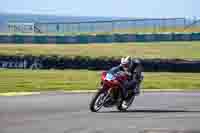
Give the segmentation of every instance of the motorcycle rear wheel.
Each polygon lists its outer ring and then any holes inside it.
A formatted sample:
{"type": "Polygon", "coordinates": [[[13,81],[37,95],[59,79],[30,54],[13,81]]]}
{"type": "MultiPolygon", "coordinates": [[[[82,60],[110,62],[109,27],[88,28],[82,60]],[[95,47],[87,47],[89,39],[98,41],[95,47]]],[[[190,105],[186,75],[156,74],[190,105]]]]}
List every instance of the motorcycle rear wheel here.
{"type": "Polygon", "coordinates": [[[125,109],[122,105],[123,101],[122,99],[117,107],[118,110],[123,112],[126,111],[127,111],[127,110],[132,104],[135,98],[135,95],[131,95],[130,97],[129,95],[126,101],[126,106],[125,109]]]}

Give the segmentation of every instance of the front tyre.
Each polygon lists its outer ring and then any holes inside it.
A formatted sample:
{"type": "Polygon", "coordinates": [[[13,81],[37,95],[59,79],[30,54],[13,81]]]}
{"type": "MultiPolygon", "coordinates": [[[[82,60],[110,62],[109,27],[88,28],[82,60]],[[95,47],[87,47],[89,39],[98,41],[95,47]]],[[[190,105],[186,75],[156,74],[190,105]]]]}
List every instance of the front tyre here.
{"type": "Polygon", "coordinates": [[[107,91],[101,90],[99,90],[92,99],[91,103],[90,104],[90,109],[92,112],[96,112],[99,111],[104,104],[105,100],[107,97],[107,91]]]}

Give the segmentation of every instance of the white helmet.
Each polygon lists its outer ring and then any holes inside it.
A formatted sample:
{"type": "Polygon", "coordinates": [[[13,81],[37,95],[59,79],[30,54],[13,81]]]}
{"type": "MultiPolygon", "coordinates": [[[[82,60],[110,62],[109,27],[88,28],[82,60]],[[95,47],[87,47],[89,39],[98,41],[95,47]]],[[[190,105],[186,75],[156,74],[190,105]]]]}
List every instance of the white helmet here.
{"type": "Polygon", "coordinates": [[[130,68],[132,65],[132,60],[130,56],[125,57],[127,58],[121,58],[121,64],[120,65],[126,70],[130,69],[130,68]]]}

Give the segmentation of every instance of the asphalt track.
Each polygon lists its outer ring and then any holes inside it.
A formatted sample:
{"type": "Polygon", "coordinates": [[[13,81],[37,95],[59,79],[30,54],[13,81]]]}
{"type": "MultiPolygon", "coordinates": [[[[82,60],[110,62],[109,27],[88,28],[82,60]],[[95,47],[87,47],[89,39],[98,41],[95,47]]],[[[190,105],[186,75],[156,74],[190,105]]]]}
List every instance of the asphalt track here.
{"type": "Polygon", "coordinates": [[[196,92],[191,92],[185,93],[181,92],[161,93],[144,93],[137,97],[134,103],[127,112],[118,112],[116,108],[106,109],[102,109],[100,113],[90,113],[88,106],[93,94],[69,94],[56,92],[56,93],[41,94],[26,96],[16,96],[10,97],[0,96],[0,133],[80,133],[138,133],[136,132],[143,133],[180,133],[184,132],[191,133],[200,133],[200,93],[196,92]]]}

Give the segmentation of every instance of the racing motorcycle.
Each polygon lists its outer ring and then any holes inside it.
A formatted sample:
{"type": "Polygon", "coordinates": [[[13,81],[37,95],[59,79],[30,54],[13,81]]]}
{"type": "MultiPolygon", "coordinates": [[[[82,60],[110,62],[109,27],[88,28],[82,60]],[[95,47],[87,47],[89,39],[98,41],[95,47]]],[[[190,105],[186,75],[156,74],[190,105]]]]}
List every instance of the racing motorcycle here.
{"type": "MultiPolygon", "coordinates": [[[[108,71],[103,71],[101,75],[101,86],[95,95],[94,95],[90,104],[90,110],[93,112],[97,112],[103,107],[109,108],[110,107],[116,106],[119,111],[125,111],[130,107],[134,100],[136,95],[133,93],[133,89],[128,90],[126,100],[126,106],[123,106],[122,103],[123,102],[122,97],[123,94],[122,89],[122,83],[128,80],[128,75],[124,72],[119,69],[119,67],[115,67],[108,71]]],[[[139,88],[139,84],[135,86],[139,88]]]]}

